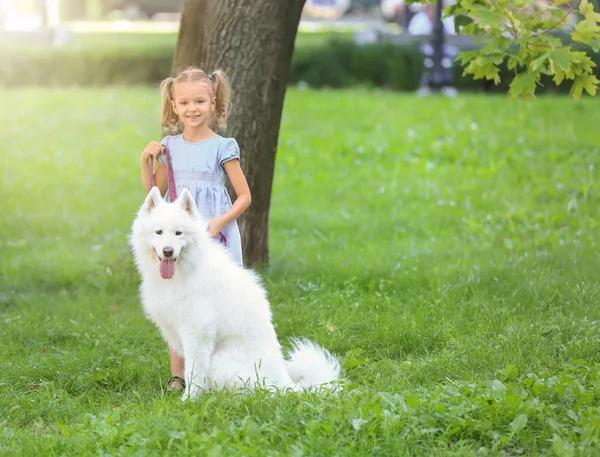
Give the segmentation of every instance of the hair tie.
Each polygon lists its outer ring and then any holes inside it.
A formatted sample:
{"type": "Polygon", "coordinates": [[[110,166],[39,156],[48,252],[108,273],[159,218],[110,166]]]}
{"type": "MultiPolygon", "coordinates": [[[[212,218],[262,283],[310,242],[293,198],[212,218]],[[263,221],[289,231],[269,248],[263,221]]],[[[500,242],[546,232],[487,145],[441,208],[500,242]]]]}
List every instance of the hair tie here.
{"type": "Polygon", "coordinates": [[[207,75],[209,80],[213,81],[213,78],[211,74],[209,74],[207,75]]]}

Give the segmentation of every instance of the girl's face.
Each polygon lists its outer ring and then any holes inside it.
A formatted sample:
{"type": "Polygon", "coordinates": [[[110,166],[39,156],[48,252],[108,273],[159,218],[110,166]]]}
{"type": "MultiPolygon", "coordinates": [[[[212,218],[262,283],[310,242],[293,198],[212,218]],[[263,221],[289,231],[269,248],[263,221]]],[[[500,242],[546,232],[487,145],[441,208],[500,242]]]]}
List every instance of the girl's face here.
{"type": "Polygon", "coordinates": [[[195,129],[206,126],[210,126],[213,116],[215,105],[215,99],[211,95],[208,84],[201,81],[194,81],[192,82],[179,82],[174,85],[173,90],[173,98],[172,105],[175,112],[179,118],[185,129],[191,128],[195,129]]]}

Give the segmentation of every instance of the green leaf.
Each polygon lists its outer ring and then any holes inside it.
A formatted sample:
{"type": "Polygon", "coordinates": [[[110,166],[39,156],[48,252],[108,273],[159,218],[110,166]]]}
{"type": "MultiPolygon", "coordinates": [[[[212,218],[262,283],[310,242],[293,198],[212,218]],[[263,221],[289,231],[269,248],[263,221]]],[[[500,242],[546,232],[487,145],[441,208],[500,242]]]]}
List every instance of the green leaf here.
{"type": "Polygon", "coordinates": [[[574,453],[574,449],[572,445],[566,441],[562,439],[559,435],[555,434],[554,433],[552,441],[552,448],[555,453],[560,457],[573,457],[574,453]]]}
{"type": "Polygon", "coordinates": [[[528,417],[527,414],[521,414],[515,418],[510,424],[511,433],[514,434],[521,430],[526,426],[528,421],[528,417]]]}
{"type": "Polygon", "coordinates": [[[455,34],[459,34],[460,32],[462,27],[465,27],[472,23],[473,23],[473,19],[465,15],[461,15],[459,16],[455,16],[454,23],[455,34]]]}
{"type": "Polygon", "coordinates": [[[555,74],[553,80],[557,86],[561,84],[564,80],[566,75],[563,71],[559,69],[555,69],[555,74]]]}
{"type": "Polygon", "coordinates": [[[414,395],[408,395],[405,399],[406,403],[409,407],[413,409],[417,409],[420,405],[420,398],[414,395]]]}
{"type": "Polygon", "coordinates": [[[470,11],[470,15],[473,19],[478,21],[482,26],[489,26],[498,29],[502,27],[504,18],[501,14],[492,10],[487,6],[481,5],[474,5],[470,11]]]}
{"type": "Polygon", "coordinates": [[[549,60],[550,59],[554,68],[558,68],[565,72],[570,70],[572,59],[573,61],[573,56],[570,50],[566,48],[559,48],[550,52],[549,60]]]}
{"type": "Polygon", "coordinates": [[[221,445],[216,445],[205,455],[208,457],[221,457],[223,454],[221,445]]]}
{"type": "Polygon", "coordinates": [[[478,62],[481,64],[486,65],[491,63],[492,64],[498,65],[502,63],[504,58],[504,56],[500,53],[495,52],[497,53],[492,54],[488,54],[482,55],[478,57],[478,62]]]}
{"type": "Polygon", "coordinates": [[[476,50],[482,55],[499,55],[502,59],[506,53],[506,50],[512,46],[513,41],[505,37],[493,37],[488,40],[486,45],[479,48],[476,50]]]}
{"type": "Polygon", "coordinates": [[[559,48],[563,46],[561,39],[555,36],[551,35],[540,35],[536,37],[536,40],[539,41],[548,46],[549,50],[553,50],[559,48]]]}
{"type": "Polygon", "coordinates": [[[518,66],[523,65],[523,63],[522,59],[518,56],[511,55],[508,59],[507,64],[508,69],[511,70],[515,69],[518,66]]]}
{"type": "Polygon", "coordinates": [[[69,430],[65,424],[59,422],[55,422],[55,426],[60,430],[61,434],[66,437],[69,438],[73,435],[69,430]]]}
{"type": "Polygon", "coordinates": [[[522,73],[515,76],[509,87],[509,93],[512,98],[517,98],[521,96],[527,99],[530,95],[534,97],[536,85],[536,79],[533,73],[522,73]]]}
{"type": "Polygon", "coordinates": [[[518,372],[517,366],[510,364],[499,370],[499,373],[502,377],[503,380],[511,379],[517,376],[518,372]]]}
{"type": "Polygon", "coordinates": [[[584,52],[578,52],[571,52],[572,58],[572,63],[577,65],[573,65],[579,70],[576,74],[583,72],[593,73],[593,69],[596,65],[592,59],[584,52]]]}
{"type": "Polygon", "coordinates": [[[571,36],[574,41],[578,41],[584,43],[589,43],[595,38],[597,34],[600,29],[595,21],[586,18],[586,19],[576,24],[574,32],[572,32],[571,36]]]}
{"type": "Polygon", "coordinates": [[[479,55],[479,51],[477,50],[473,50],[469,51],[464,51],[460,52],[459,57],[458,57],[463,65],[467,64],[469,62],[474,59],[479,55]]]}
{"type": "Polygon", "coordinates": [[[456,16],[456,12],[459,7],[459,4],[456,4],[455,2],[455,4],[448,6],[444,8],[444,13],[448,16],[456,16]]]}
{"type": "Polygon", "coordinates": [[[594,96],[597,91],[597,87],[600,82],[594,75],[587,73],[582,73],[576,77],[570,90],[570,94],[573,98],[578,99],[580,98],[584,90],[590,95],[594,96]]]}
{"type": "Polygon", "coordinates": [[[538,70],[544,63],[548,58],[550,56],[551,52],[546,52],[541,56],[533,61],[531,64],[531,71],[533,72],[538,71],[538,70]]]}
{"type": "Polygon", "coordinates": [[[500,380],[494,379],[492,383],[492,389],[494,393],[502,395],[506,392],[507,388],[500,380]]]}
{"type": "Polygon", "coordinates": [[[494,80],[495,84],[497,84],[500,82],[500,78],[499,73],[500,69],[495,65],[491,62],[485,63],[485,59],[482,55],[476,59],[470,62],[462,74],[472,74],[475,79],[481,79],[485,78],[488,80],[494,80]]]}
{"type": "Polygon", "coordinates": [[[552,17],[556,19],[561,19],[566,21],[568,18],[564,11],[563,12],[560,8],[550,7],[547,10],[552,17]]]}
{"type": "Polygon", "coordinates": [[[345,369],[351,369],[364,364],[365,363],[365,359],[348,359],[350,360],[346,360],[344,364],[345,369]]]}
{"type": "Polygon", "coordinates": [[[594,12],[594,5],[587,0],[581,0],[579,8],[580,13],[588,20],[594,23],[600,21],[600,14],[594,12]]]}
{"type": "Polygon", "coordinates": [[[563,426],[563,424],[562,424],[555,419],[553,418],[549,418],[548,421],[548,423],[553,430],[560,430],[563,426]]]}

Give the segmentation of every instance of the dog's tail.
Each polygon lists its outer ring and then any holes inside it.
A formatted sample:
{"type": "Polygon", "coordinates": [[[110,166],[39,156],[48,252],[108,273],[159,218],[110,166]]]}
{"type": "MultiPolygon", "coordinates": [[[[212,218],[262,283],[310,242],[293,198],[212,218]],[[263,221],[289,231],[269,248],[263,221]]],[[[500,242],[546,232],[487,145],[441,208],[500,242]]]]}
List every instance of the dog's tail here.
{"type": "Polygon", "coordinates": [[[340,375],[340,364],[336,357],[321,347],[307,340],[294,340],[292,350],[289,356],[289,360],[286,360],[286,370],[294,383],[299,387],[303,388],[331,383],[337,380],[340,375]]]}

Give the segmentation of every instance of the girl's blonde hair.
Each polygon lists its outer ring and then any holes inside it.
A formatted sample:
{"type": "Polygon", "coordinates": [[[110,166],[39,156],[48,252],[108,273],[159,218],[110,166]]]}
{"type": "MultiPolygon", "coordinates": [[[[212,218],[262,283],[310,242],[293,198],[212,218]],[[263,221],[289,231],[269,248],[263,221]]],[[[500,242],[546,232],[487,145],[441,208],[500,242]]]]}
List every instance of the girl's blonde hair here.
{"type": "Polygon", "coordinates": [[[176,84],[180,82],[184,82],[205,81],[209,88],[210,96],[216,99],[214,115],[219,128],[226,129],[230,108],[230,99],[231,87],[229,79],[224,71],[219,69],[209,74],[198,68],[194,67],[189,67],[176,76],[167,78],[161,82],[161,124],[165,134],[177,134],[182,133],[183,128],[173,108],[173,91],[176,84]]]}

